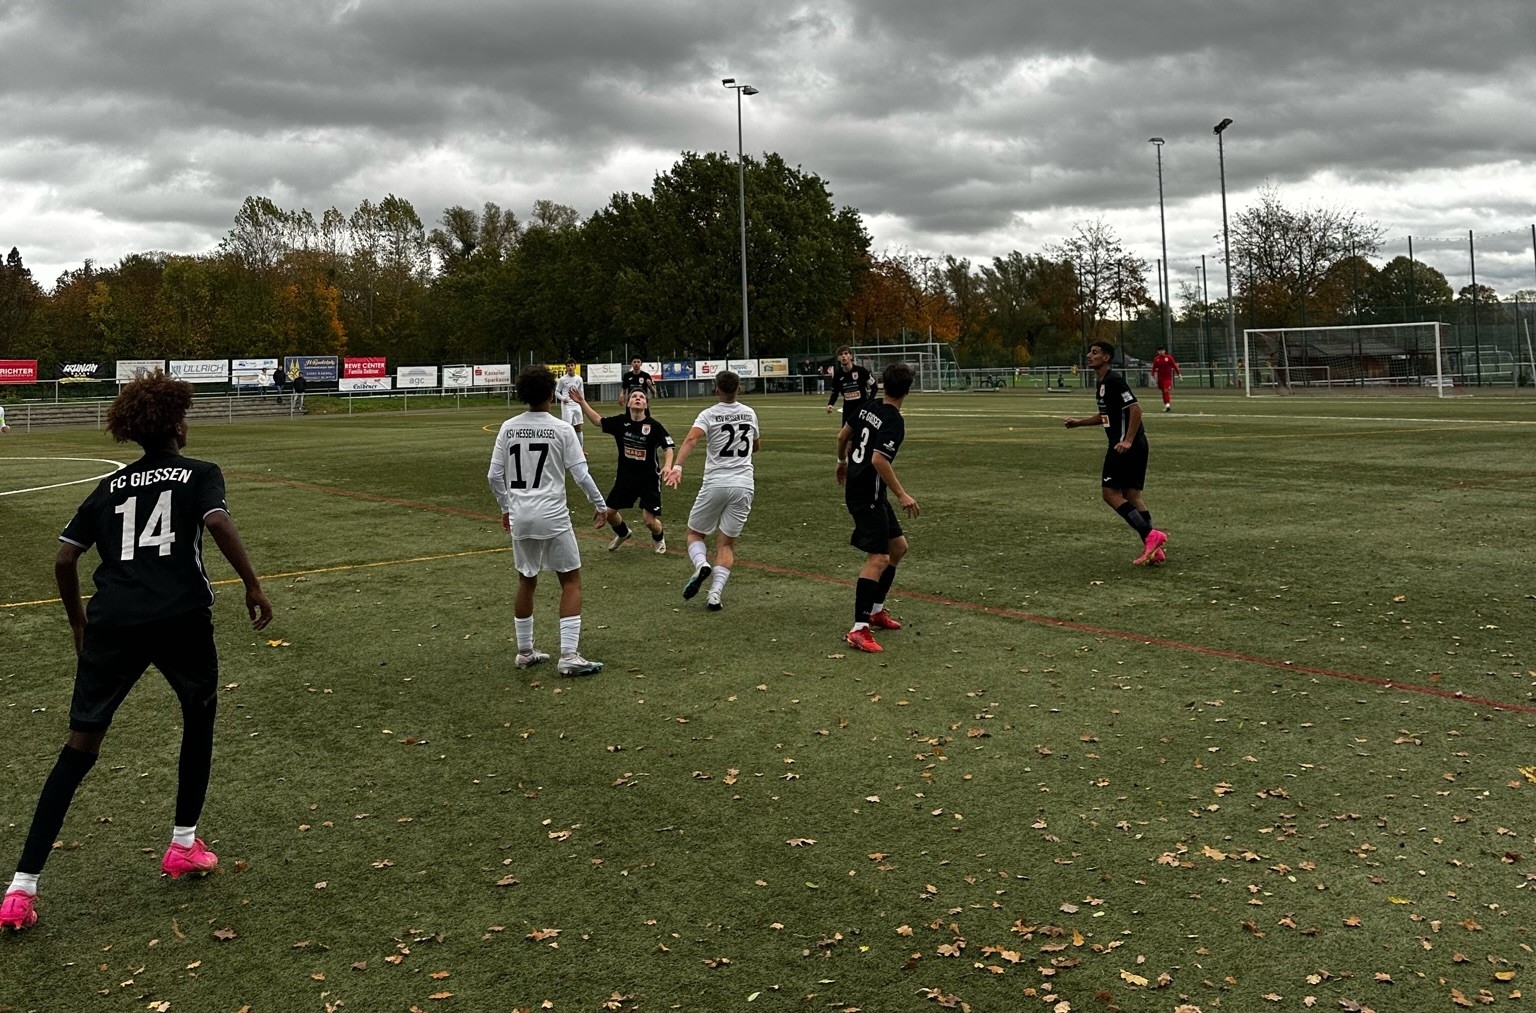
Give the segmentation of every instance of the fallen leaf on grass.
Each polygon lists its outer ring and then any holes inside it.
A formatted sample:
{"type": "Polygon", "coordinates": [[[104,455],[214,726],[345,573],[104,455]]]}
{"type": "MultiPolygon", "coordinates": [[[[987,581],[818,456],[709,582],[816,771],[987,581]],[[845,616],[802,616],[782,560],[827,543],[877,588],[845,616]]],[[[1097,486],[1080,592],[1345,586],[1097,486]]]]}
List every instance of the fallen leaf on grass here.
{"type": "Polygon", "coordinates": [[[213,938],[221,942],[235,939],[238,935],[232,928],[226,927],[222,927],[212,932],[213,938]]]}
{"type": "Polygon", "coordinates": [[[525,938],[534,941],[542,942],[548,939],[554,938],[560,935],[561,930],[557,928],[546,928],[544,929],[536,929],[525,936],[525,938]]]}

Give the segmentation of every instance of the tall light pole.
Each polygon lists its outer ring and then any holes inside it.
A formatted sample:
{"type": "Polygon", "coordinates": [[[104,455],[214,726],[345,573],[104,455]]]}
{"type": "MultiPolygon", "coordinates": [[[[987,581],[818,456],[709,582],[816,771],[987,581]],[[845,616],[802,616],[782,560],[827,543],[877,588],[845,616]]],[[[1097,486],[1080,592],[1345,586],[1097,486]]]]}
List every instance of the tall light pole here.
{"type": "Polygon", "coordinates": [[[1167,253],[1161,149],[1165,141],[1161,136],[1154,136],[1148,141],[1156,146],[1157,160],[1159,200],[1159,212],[1162,247],[1162,269],[1160,283],[1160,294],[1163,307],[1163,316],[1165,345],[1171,352],[1171,320],[1169,302],[1168,257],[1167,253]]]}
{"type": "Polygon", "coordinates": [[[1237,366],[1237,350],[1235,334],[1235,307],[1232,289],[1230,243],[1224,172],[1224,156],[1223,131],[1233,123],[1232,119],[1225,118],[1214,126],[1214,132],[1218,139],[1218,149],[1223,226],[1223,233],[1228,315],[1229,360],[1234,370],[1237,366]]]}
{"type": "Polygon", "coordinates": [[[740,219],[740,250],[743,346],[742,356],[745,360],[750,357],[746,239],[745,176],[742,137],[742,110],[741,99],[743,95],[756,95],[759,89],[747,84],[738,84],[734,78],[721,79],[723,86],[736,92],[738,121],[738,152],[740,219]]]}

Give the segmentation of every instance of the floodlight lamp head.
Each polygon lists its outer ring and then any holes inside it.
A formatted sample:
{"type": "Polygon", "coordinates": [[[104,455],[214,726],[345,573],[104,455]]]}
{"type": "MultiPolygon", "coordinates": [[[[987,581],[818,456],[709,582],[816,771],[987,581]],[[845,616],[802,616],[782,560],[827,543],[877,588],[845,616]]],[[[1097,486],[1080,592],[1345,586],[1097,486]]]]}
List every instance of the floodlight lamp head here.
{"type": "Polygon", "coordinates": [[[735,78],[723,78],[722,81],[722,85],[726,87],[730,87],[735,84],[735,78]]]}
{"type": "Polygon", "coordinates": [[[1160,136],[1155,136],[1148,139],[1149,143],[1161,146],[1165,143],[1165,139],[1160,136]]]}
{"type": "Polygon", "coordinates": [[[741,88],[742,94],[749,96],[754,95],[759,93],[759,90],[750,85],[743,85],[741,88]]]}
{"type": "Polygon", "coordinates": [[[1225,118],[1215,126],[1213,132],[1218,135],[1222,134],[1225,129],[1233,123],[1232,118],[1225,118]]]}

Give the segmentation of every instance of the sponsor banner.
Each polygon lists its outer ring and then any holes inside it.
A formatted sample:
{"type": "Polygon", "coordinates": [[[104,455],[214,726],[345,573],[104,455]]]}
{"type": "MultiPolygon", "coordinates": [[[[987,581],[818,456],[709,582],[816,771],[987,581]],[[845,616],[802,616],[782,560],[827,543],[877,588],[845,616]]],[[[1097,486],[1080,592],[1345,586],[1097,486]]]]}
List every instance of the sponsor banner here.
{"type": "Polygon", "coordinates": [[[727,360],[710,359],[712,360],[696,360],[694,364],[694,374],[697,379],[712,379],[715,374],[727,370],[727,360]]]}
{"type": "Polygon", "coordinates": [[[129,360],[118,360],[115,365],[115,378],[118,383],[125,383],[156,372],[164,372],[165,364],[163,360],[131,359],[129,360]]]}
{"type": "Polygon", "coordinates": [[[510,364],[491,364],[473,366],[473,386],[506,386],[512,384],[512,372],[510,364]]]}
{"type": "Polygon", "coordinates": [[[789,358],[767,358],[759,359],[759,375],[763,377],[787,377],[789,373],[789,358]]]}
{"type": "Polygon", "coordinates": [[[272,375],[278,368],[278,359],[273,356],[263,358],[241,358],[231,360],[231,383],[236,386],[272,386],[272,375]]]}
{"type": "Polygon", "coordinates": [[[291,379],[302,374],[308,382],[333,382],[339,379],[339,362],[337,356],[289,356],[284,358],[283,363],[285,374],[291,379]]]}
{"type": "Polygon", "coordinates": [[[57,378],[63,382],[78,382],[102,379],[105,365],[99,362],[58,362],[57,367],[57,378]]]}
{"type": "Polygon", "coordinates": [[[398,389],[411,389],[434,388],[438,387],[438,366],[403,366],[396,369],[396,385],[398,389]]]}
{"type": "Polygon", "coordinates": [[[627,370],[627,365],[616,363],[596,363],[587,365],[586,378],[589,382],[598,383],[617,383],[621,381],[622,374],[627,370]]]}
{"type": "Polygon", "coordinates": [[[169,377],[191,383],[207,383],[228,382],[230,375],[230,361],[226,359],[218,360],[171,360],[169,364],[169,377]]]}
{"type": "Polygon", "coordinates": [[[753,359],[734,360],[729,360],[728,369],[743,378],[751,378],[759,376],[759,360],[753,359]]]}
{"type": "Polygon", "coordinates": [[[392,378],[386,377],[371,377],[341,378],[338,382],[338,389],[343,392],[362,392],[385,391],[392,390],[392,378]]]}
{"type": "Polygon", "coordinates": [[[388,376],[385,357],[348,357],[343,359],[342,370],[341,374],[342,378],[380,378],[388,376]]]}
{"type": "Polygon", "coordinates": [[[13,359],[0,359],[0,384],[33,384],[38,382],[38,365],[36,359],[27,360],[13,359]]]}
{"type": "Polygon", "coordinates": [[[448,365],[443,367],[442,374],[442,386],[446,388],[468,388],[472,386],[473,378],[473,367],[466,365],[448,365]]]}
{"type": "Polygon", "coordinates": [[[689,361],[667,361],[662,363],[661,378],[665,380],[684,380],[693,378],[693,363],[689,361]]]}

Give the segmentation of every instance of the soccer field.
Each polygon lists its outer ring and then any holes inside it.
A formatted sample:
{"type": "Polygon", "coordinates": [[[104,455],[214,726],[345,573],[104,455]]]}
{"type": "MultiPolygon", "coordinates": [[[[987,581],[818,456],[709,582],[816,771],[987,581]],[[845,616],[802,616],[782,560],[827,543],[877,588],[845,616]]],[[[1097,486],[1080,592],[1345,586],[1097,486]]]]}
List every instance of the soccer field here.
{"type": "MultiPolygon", "coordinates": [[[[859,555],[833,474],[836,422],[820,397],[746,398],[763,421],[756,499],[720,613],[683,600],[685,522],[701,469],[664,498],[670,554],[657,557],[631,511],[637,537],[614,554],[571,489],[584,560],[584,653],[608,668],[580,681],[513,667],[511,555],[484,477],[500,408],[194,425],[186,453],[223,466],[231,507],[278,614],[267,632],[250,633],[235,580],[215,605],[223,683],[212,787],[200,831],[222,862],[204,882],[159,877],[173,807],[179,714],[165,682],[151,672],[124,706],[43,875],[36,929],[0,935],[0,1010],[921,1010],[1443,1009],[1510,1002],[1531,975],[1536,883],[1536,585],[1528,490],[1536,476],[1536,399],[1253,398],[1178,393],[1172,415],[1142,393],[1152,455],[1145,500],[1170,539],[1165,567],[1132,567],[1140,542],[1098,496],[1102,433],[1061,428],[1062,416],[1092,414],[1090,393],[913,394],[896,471],[921,506],[890,605],[906,629],[880,634],[881,656],[846,648],[859,555]]],[[[97,477],[138,453],[92,430],[0,437],[0,701],[0,863],[15,862],[41,785],[66,731],[73,651],[50,565],[65,521],[97,477]]],[[[536,611],[539,644],[557,642],[555,580],[543,578],[536,611]]],[[[587,428],[593,475],[605,492],[614,472],[614,443],[587,428]]],[[[660,400],[655,412],[679,440],[704,402],[660,400]]],[[[234,577],[208,541],[213,579],[234,577]]]]}

